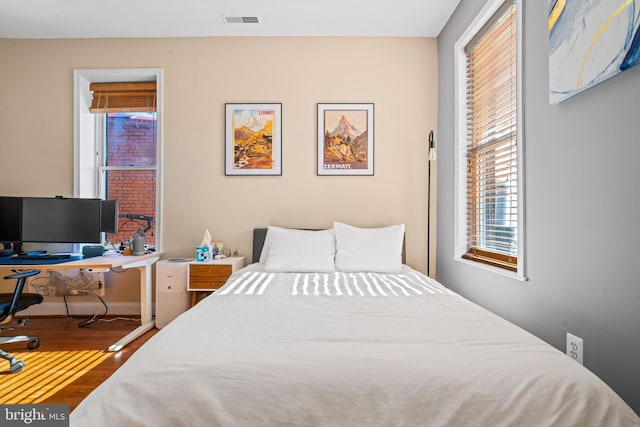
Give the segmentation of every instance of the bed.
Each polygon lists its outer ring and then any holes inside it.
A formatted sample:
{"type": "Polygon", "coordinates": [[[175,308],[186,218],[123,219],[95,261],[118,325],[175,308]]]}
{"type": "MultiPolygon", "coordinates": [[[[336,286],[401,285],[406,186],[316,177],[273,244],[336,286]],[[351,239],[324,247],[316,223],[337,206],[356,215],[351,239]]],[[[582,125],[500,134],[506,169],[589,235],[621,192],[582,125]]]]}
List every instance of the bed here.
{"type": "Polygon", "coordinates": [[[314,232],[269,227],[265,243],[257,245],[260,260],[234,273],[223,287],[158,332],[71,413],[71,426],[493,426],[640,426],[640,419],[610,388],[588,370],[543,341],[461,297],[434,280],[402,263],[404,226],[361,229],[337,222],[332,229],[314,232]]]}

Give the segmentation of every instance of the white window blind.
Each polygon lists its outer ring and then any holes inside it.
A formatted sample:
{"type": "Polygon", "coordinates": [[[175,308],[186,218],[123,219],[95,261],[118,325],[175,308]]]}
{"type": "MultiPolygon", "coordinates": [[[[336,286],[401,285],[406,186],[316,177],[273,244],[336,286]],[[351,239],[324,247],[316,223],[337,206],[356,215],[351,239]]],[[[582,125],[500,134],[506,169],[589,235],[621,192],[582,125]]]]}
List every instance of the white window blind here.
{"type": "Polygon", "coordinates": [[[517,272],[518,264],[518,166],[517,134],[517,13],[515,0],[507,0],[469,43],[465,47],[467,62],[467,119],[466,126],[467,142],[467,178],[466,182],[467,206],[467,252],[462,257],[517,272]]]}

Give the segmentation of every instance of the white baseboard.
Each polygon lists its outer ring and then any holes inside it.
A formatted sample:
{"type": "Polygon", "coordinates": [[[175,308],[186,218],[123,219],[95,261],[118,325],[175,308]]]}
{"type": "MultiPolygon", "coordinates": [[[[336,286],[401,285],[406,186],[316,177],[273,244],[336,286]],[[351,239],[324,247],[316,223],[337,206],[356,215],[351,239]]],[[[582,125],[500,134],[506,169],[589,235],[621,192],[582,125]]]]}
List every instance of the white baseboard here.
{"type": "MultiPolygon", "coordinates": [[[[65,304],[63,302],[45,303],[47,302],[31,306],[27,309],[19,312],[17,317],[42,316],[66,316],[65,304]]],[[[107,302],[108,310],[107,315],[140,316],[141,310],[139,302],[107,302]]],[[[99,302],[68,302],[69,315],[91,315],[100,314],[104,313],[104,306],[99,302]]]]}

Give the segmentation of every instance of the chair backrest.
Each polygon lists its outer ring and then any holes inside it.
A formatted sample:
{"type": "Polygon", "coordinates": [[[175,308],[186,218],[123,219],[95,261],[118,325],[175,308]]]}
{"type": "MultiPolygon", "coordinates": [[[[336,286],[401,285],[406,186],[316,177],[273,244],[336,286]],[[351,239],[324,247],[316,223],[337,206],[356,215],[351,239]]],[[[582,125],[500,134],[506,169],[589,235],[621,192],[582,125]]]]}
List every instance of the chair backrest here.
{"type": "Polygon", "coordinates": [[[12,296],[8,301],[2,303],[0,307],[0,323],[5,323],[11,319],[17,310],[19,305],[18,305],[23,292],[27,277],[33,276],[39,274],[41,270],[29,270],[9,275],[4,277],[5,280],[10,279],[17,279],[17,283],[12,296]]]}

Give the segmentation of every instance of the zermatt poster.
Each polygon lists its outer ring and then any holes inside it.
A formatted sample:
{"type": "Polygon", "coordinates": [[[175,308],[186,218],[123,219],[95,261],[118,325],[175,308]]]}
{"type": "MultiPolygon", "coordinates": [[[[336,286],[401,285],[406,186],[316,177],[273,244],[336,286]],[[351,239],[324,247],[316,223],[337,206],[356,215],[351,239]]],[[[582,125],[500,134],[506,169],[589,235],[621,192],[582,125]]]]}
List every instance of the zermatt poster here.
{"type": "Polygon", "coordinates": [[[273,120],[275,115],[275,111],[271,109],[234,109],[233,120],[234,135],[233,139],[234,153],[234,168],[261,169],[271,169],[273,166],[272,147],[273,139],[273,120]]]}
{"type": "Polygon", "coordinates": [[[226,175],[281,175],[281,104],[226,104],[226,175]]]}
{"type": "Polygon", "coordinates": [[[372,142],[369,128],[372,121],[372,108],[356,108],[348,109],[326,108],[321,110],[322,138],[323,143],[322,162],[319,172],[327,174],[368,174],[368,171],[372,171],[372,142]]]}

